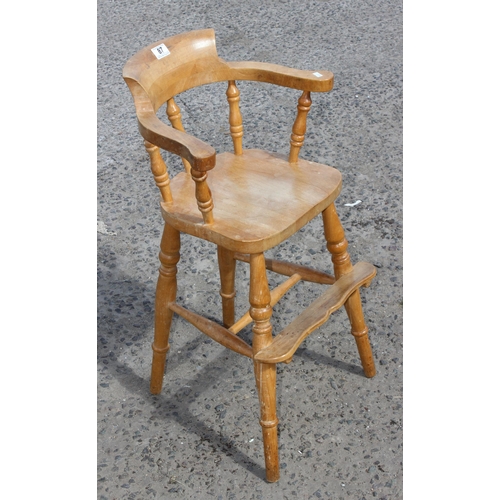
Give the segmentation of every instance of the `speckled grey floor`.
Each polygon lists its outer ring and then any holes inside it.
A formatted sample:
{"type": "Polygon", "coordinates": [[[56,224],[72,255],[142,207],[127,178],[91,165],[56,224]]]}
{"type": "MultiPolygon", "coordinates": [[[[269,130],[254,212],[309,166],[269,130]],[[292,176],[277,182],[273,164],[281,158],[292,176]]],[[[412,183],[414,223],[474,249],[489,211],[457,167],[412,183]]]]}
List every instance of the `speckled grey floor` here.
{"type": "MultiPolygon", "coordinates": [[[[98,0],[98,450],[97,497],[101,499],[254,499],[331,498],[340,499],[402,499],[402,2],[389,0],[309,1],[221,1],[98,0]],[[258,60],[311,70],[330,69],[335,75],[335,89],[327,94],[314,94],[302,157],[337,167],[343,173],[344,189],[336,203],[350,243],[351,259],[373,262],[379,270],[375,281],[361,292],[378,372],[374,379],[364,378],[344,310],[338,312],[303,343],[291,364],[278,367],[278,409],[280,437],[281,479],[277,484],[265,483],[257,400],[251,362],[219,346],[179,318],[175,318],[162,395],[152,396],[149,391],[154,294],[158,264],[157,255],[162,224],[156,191],[136,124],[131,96],[120,74],[127,59],[144,45],[180,32],[209,27],[216,29],[218,54],[228,60],[258,60]],[[344,206],[359,199],[361,203],[353,207],[344,206]]],[[[243,82],[240,86],[245,127],[245,146],[286,152],[299,92],[243,82]]],[[[183,236],[179,278],[179,296],[190,307],[214,317],[220,316],[215,246],[183,236]]],[[[187,92],[178,99],[186,128],[221,151],[230,148],[224,84],[187,92]]],[[[268,254],[330,271],[331,265],[322,234],[321,218],[316,219],[288,242],[268,254]]],[[[301,283],[286,295],[274,311],[274,331],[278,331],[321,292],[321,286],[301,283]]],[[[239,314],[246,310],[248,273],[245,263],[237,268],[237,305],[239,314]]],[[[183,167],[176,158],[165,155],[173,175],[183,167]]],[[[271,286],[281,279],[270,273],[271,286]]],[[[248,328],[242,335],[249,340],[248,328]]]]}

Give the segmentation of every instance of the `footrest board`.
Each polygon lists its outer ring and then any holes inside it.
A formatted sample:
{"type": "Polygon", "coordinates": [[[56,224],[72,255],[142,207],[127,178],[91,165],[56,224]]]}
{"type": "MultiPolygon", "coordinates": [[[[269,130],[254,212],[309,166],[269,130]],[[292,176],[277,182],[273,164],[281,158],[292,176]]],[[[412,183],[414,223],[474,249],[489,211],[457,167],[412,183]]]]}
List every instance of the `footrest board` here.
{"type": "Polygon", "coordinates": [[[327,321],[330,315],[341,307],[353,292],[361,286],[367,286],[376,274],[376,269],[372,264],[365,262],[359,262],[353,268],[351,272],[341,277],[332,285],[304,311],[275,337],[270,345],[254,355],[254,360],[266,363],[276,363],[289,361],[304,339],[317,328],[327,321]]]}

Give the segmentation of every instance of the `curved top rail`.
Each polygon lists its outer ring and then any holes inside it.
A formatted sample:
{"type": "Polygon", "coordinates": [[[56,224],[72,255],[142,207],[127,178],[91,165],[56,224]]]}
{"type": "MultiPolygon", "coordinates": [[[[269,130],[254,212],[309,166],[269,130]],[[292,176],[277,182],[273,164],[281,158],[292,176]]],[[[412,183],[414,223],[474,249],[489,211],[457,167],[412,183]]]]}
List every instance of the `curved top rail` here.
{"type": "Polygon", "coordinates": [[[298,70],[275,64],[250,61],[228,62],[218,57],[215,41],[215,33],[213,29],[204,29],[181,34],[158,41],[142,49],[128,60],[123,70],[123,76],[136,100],[139,94],[147,95],[155,112],[162,104],[175,95],[188,89],[209,83],[232,80],[247,80],[260,81],[305,91],[322,92],[331,90],[333,86],[333,74],[327,70],[315,71],[298,70]],[[137,84],[142,88],[143,92],[138,92],[137,84]]]}

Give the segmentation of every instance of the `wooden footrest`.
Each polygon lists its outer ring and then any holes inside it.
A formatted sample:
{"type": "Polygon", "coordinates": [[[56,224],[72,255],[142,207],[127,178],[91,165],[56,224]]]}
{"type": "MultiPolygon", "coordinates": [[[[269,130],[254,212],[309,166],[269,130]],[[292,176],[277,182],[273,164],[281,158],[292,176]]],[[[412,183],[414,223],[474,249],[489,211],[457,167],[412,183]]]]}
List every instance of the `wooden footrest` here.
{"type": "Polygon", "coordinates": [[[327,321],[330,315],[342,306],[353,292],[361,286],[368,286],[376,274],[376,267],[366,262],[359,262],[353,268],[351,272],[341,277],[332,285],[304,311],[273,339],[271,344],[254,355],[255,360],[266,363],[276,363],[289,361],[304,339],[317,328],[327,321]]]}

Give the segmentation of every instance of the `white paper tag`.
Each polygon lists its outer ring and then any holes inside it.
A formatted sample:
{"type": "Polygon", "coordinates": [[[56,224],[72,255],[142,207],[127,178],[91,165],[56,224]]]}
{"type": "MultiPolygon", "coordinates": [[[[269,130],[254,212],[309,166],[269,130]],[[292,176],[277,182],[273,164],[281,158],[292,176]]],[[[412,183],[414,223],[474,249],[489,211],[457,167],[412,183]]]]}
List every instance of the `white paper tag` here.
{"type": "Polygon", "coordinates": [[[344,204],[344,206],[351,207],[353,207],[357,205],[363,201],[360,200],[358,200],[352,203],[348,203],[344,204]]]}
{"type": "Polygon", "coordinates": [[[161,59],[164,57],[168,56],[170,53],[167,47],[166,47],[163,43],[151,49],[151,50],[156,57],[157,59],[161,59]]]}
{"type": "Polygon", "coordinates": [[[317,77],[321,77],[323,76],[322,74],[318,72],[314,72],[313,75],[317,77]]]}

